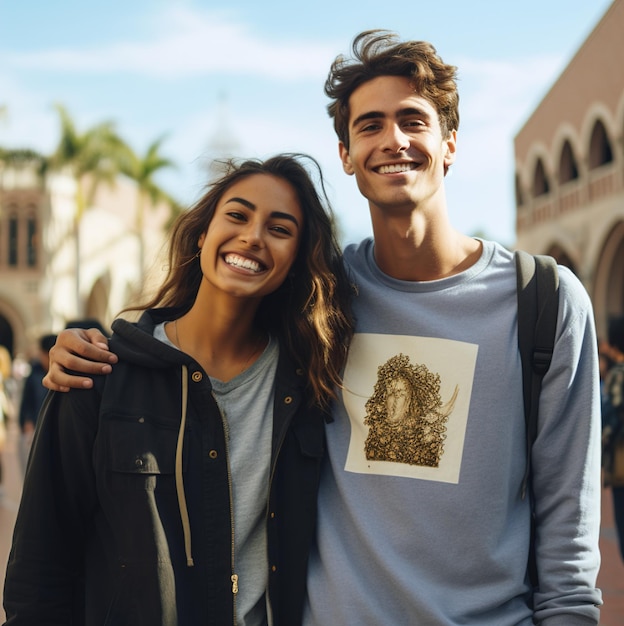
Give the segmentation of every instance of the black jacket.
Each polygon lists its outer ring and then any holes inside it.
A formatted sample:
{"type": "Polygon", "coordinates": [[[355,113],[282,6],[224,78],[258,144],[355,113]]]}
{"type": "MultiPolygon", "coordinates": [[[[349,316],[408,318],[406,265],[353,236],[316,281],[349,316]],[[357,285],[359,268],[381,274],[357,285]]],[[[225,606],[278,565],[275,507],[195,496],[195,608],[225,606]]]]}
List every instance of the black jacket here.
{"type": "MultiPolygon", "coordinates": [[[[8,624],[175,626],[225,625],[235,623],[235,610],[231,488],[223,421],[212,395],[208,376],[192,358],[152,338],[154,325],[171,317],[171,310],[146,311],[137,325],[116,320],[110,348],[121,358],[110,375],[96,378],[94,389],[50,394],[37,431],[16,524],[3,594],[8,624]]],[[[304,376],[281,349],[275,388],[270,495],[267,510],[270,604],[275,626],[293,626],[301,622],[309,546],[315,529],[318,484],[321,458],[324,452],[324,416],[320,410],[309,408],[304,395],[304,376]]]]}

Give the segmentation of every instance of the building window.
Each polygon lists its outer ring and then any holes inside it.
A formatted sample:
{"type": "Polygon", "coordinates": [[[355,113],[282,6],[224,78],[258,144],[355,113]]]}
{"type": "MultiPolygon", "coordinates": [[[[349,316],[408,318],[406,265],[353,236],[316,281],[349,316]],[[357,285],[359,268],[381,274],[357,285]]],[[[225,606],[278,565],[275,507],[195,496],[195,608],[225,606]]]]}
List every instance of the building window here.
{"type": "Polygon", "coordinates": [[[612,162],[613,158],[613,153],[607,133],[603,123],[599,119],[595,124],[591,135],[589,155],[589,168],[594,169],[608,163],[612,162]]]}
{"type": "Polygon", "coordinates": [[[37,233],[37,221],[35,217],[29,217],[26,224],[27,234],[27,243],[26,258],[28,267],[33,268],[37,266],[37,251],[38,249],[37,244],[38,240],[37,233]]]}
{"type": "Polygon", "coordinates": [[[568,182],[579,178],[578,167],[570,142],[566,140],[562,149],[559,167],[559,183],[564,184],[568,182]]]}
{"type": "Polygon", "coordinates": [[[7,262],[10,267],[17,267],[18,263],[18,236],[19,232],[17,215],[10,215],[8,222],[8,235],[9,239],[8,246],[8,257],[7,262]]]}
{"type": "Polygon", "coordinates": [[[548,194],[550,190],[550,186],[546,175],[544,166],[542,160],[539,158],[536,164],[534,175],[533,186],[533,197],[537,197],[548,194]]]}

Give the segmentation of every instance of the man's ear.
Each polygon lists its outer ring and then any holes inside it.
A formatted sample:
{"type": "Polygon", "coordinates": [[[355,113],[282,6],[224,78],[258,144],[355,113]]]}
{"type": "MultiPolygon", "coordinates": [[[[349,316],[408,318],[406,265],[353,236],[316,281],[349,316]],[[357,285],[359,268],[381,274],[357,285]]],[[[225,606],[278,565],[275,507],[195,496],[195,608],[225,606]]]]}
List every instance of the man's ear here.
{"type": "Polygon", "coordinates": [[[454,163],[456,155],[457,137],[457,130],[451,130],[448,137],[444,140],[446,145],[446,151],[444,157],[445,174],[447,172],[449,167],[454,163]]]}
{"type": "Polygon", "coordinates": [[[354,171],[348,150],[342,141],[339,141],[339,155],[342,162],[343,169],[347,175],[353,175],[354,171]]]}

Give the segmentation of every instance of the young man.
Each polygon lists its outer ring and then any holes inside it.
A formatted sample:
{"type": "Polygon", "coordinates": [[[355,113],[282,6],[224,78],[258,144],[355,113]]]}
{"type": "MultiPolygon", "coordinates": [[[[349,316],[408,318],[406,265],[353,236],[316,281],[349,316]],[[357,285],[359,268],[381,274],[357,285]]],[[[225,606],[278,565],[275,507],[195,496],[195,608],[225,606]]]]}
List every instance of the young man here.
{"type": "MultiPolygon", "coordinates": [[[[566,268],[560,268],[560,300],[554,357],[541,394],[539,433],[532,449],[532,493],[537,524],[535,546],[539,583],[533,590],[526,567],[530,552],[531,500],[521,494],[526,458],[521,365],[517,342],[516,278],[513,255],[497,243],[470,238],[454,229],[448,216],[443,178],[455,159],[459,119],[456,68],[443,62],[429,43],[397,40],[390,32],[374,31],[360,34],[353,42],[353,58],[337,57],[326,84],[344,170],[354,177],[369,206],[375,237],[345,250],[345,261],[357,287],[354,309],[358,325],[345,371],[343,392],[327,430],[327,460],[320,485],[317,541],[310,558],[304,625],[348,624],[441,626],[451,624],[484,626],[597,624],[601,597],[595,586],[599,564],[600,430],[597,349],[591,305],[583,286],[566,268]]],[[[77,341],[78,337],[62,337],[69,351],[59,348],[58,360],[64,367],[99,374],[102,366],[87,366],[78,355],[104,360],[105,353],[77,341]]],[[[71,380],[56,365],[49,386],[83,384],[85,379],[71,380]]]]}

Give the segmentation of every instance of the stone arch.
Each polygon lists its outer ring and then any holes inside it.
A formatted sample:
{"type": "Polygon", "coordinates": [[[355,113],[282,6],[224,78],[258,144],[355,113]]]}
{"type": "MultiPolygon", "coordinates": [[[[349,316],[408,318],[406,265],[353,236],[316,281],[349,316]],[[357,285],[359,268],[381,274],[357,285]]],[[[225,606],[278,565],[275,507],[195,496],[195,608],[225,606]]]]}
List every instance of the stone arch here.
{"type": "Polygon", "coordinates": [[[534,166],[532,189],[532,196],[535,198],[550,193],[550,182],[546,170],[543,159],[539,156],[534,166]]]}
{"type": "Polygon", "coordinates": [[[587,110],[583,118],[579,132],[579,152],[581,158],[584,158],[587,164],[589,161],[589,148],[591,141],[591,137],[597,121],[600,121],[604,126],[609,136],[611,137],[615,136],[612,112],[603,102],[594,102],[587,110]]]}
{"type": "Polygon", "coordinates": [[[7,300],[0,297],[0,345],[4,345],[8,350],[12,357],[13,357],[26,349],[26,342],[24,321],[18,310],[7,300]]]}
{"type": "Polygon", "coordinates": [[[614,158],[621,163],[624,162],[624,90],[616,108],[614,128],[615,146],[615,153],[614,158]]]}
{"type": "Polygon", "coordinates": [[[578,271],[576,263],[568,252],[565,247],[557,243],[551,244],[546,253],[547,254],[555,258],[558,264],[569,268],[574,274],[578,276],[578,271]]]}
{"type": "Polygon", "coordinates": [[[540,141],[536,141],[530,145],[529,150],[523,162],[517,161],[516,170],[520,192],[525,205],[531,205],[533,197],[533,190],[536,168],[538,161],[541,161],[545,172],[552,171],[551,154],[544,143],[540,141]]]}
{"type": "Polygon", "coordinates": [[[6,348],[11,356],[12,357],[14,356],[15,348],[15,334],[13,329],[9,321],[5,316],[0,313],[0,345],[6,348]]]}
{"type": "Polygon", "coordinates": [[[560,185],[565,183],[582,177],[582,156],[583,152],[577,129],[567,122],[563,122],[557,128],[551,145],[550,154],[552,160],[554,180],[560,185]]]}
{"type": "Polygon", "coordinates": [[[558,168],[558,182],[561,185],[579,178],[579,170],[578,161],[570,141],[567,138],[564,142],[559,155],[558,168]]]}
{"type": "Polygon", "coordinates": [[[597,119],[593,126],[589,141],[588,152],[588,168],[592,170],[612,162],[614,158],[614,153],[611,140],[606,127],[601,119],[597,119]]]}
{"type": "Polygon", "coordinates": [[[610,316],[624,314],[624,220],[617,221],[608,233],[601,247],[594,277],[593,300],[596,313],[596,322],[599,336],[606,332],[606,321],[610,316]]]}

